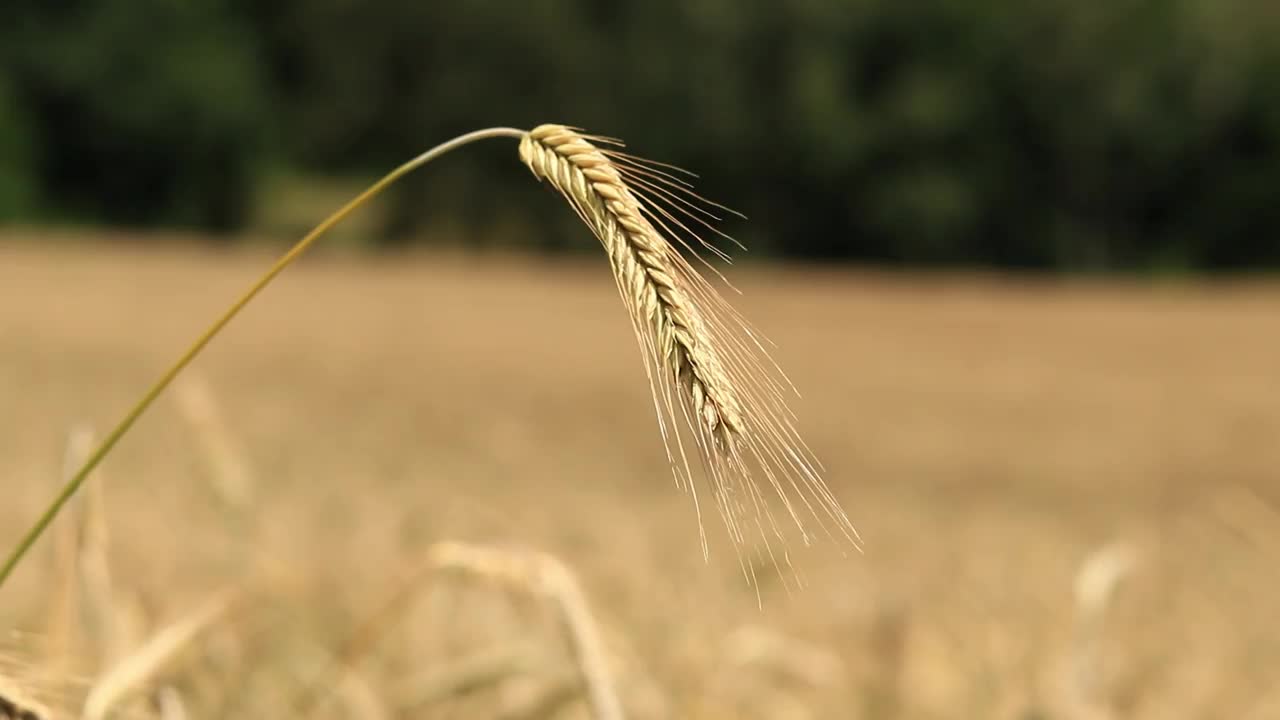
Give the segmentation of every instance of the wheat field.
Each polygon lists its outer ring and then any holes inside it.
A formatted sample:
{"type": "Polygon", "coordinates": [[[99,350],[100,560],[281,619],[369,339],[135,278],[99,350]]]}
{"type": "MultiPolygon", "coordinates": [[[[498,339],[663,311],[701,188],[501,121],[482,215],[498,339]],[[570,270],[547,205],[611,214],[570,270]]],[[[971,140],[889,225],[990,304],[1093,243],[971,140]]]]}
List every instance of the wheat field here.
{"type": "MultiPolygon", "coordinates": [[[[749,584],[722,529],[709,526],[710,561],[704,561],[693,507],[671,476],[632,332],[603,259],[428,253],[390,258],[315,257],[290,270],[220,337],[120,446],[0,597],[0,688],[15,687],[57,717],[116,713],[118,717],[771,718],[1280,718],[1280,628],[1273,619],[1280,600],[1280,287],[1261,281],[1151,283],[911,275],[749,264],[736,270],[737,306],[779,345],[774,354],[804,396],[792,404],[829,483],[866,543],[862,555],[829,540],[789,549],[801,590],[763,567],[749,584]],[[168,642],[174,646],[132,681],[120,669],[168,642]]],[[[270,262],[267,254],[120,238],[6,232],[0,242],[0,539],[8,547],[54,493],[70,453],[107,428],[210,318],[270,262]]]]}

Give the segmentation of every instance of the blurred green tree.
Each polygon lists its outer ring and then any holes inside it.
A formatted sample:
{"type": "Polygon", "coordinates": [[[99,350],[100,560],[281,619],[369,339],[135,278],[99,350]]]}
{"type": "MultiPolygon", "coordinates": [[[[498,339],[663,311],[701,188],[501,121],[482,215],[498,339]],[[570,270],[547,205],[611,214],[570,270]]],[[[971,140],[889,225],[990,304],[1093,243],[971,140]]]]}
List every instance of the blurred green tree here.
{"type": "MultiPolygon", "coordinates": [[[[414,0],[100,0],[12,0],[11,21],[0,27],[0,56],[18,112],[0,110],[0,134],[14,158],[0,183],[31,189],[23,202],[97,220],[235,227],[245,222],[262,160],[312,172],[362,174],[384,169],[434,141],[485,124],[565,122],[635,141],[644,154],[704,172],[715,196],[752,215],[753,224],[731,228],[761,252],[901,264],[973,264],[1066,270],[1228,268],[1280,265],[1280,206],[1271,197],[1280,180],[1280,15],[1271,4],[1240,0],[1028,0],[555,0],[519,5],[500,0],[432,4],[414,0]]],[[[381,243],[409,242],[441,220],[466,223],[468,238],[530,239],[546,247],[590,243],[558,206],[512,169],[510,150],[494,147],[413,176],[395,190],[381,243]]]]}
{"type": "Polygon", "coordinates": [[[32,140],[29,121],[21,112],[21,105],[16,102],[7,77],[0,73],[0,222],[12,220],[27,216],[34,212],[35,191],[31,184],[35,171],[31,156],[32,140]]]}
{"type": "Polygon", "coordinates": [[[255,155],[259,152],[264,104],[251,29],[214,0],[122,0],[41,2],[16,0],[6,6],[5,55],[19,97],[34,125],[35,182],[48,209],[62,216],[131,224],[170,223],[231,230],[243,224],[253,195],[255,155]]]}

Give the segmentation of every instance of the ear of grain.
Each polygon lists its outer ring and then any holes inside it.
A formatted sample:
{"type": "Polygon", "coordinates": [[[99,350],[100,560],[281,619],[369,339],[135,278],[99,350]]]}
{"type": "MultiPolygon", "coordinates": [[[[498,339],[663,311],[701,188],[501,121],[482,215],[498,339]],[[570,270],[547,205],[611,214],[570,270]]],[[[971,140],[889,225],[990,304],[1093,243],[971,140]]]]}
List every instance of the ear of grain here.
{"type": "Polygon", "coordinates": [[[545,553],[505,551],[453,542],[442,542],[433,546],[429,552],[430,562],[440,570],[460,571],[526,590],[545,597],[552,602],[579,670],[593,720],[623,720],[625,715],[612,675],[598,624],[574,573],[556,557],[545,553]]]}
{"type": "Polygon", "coordinates": [[[1137,569],[1142,557],[1137,546],[1123,541],[1113,541],[1091,552],[1080,565],[1074,581],[1075,610],[1076,616],[1068,673],[1064,680],[1063,710],[1065,716],[1107,718],[1113,714],[1104,671],[1103,655],[1107,615],[1113,599],[1121,584],[1137,569]]]}
{"type": "Polygon", "coordinates": [[[124,621],[125,611],[113,581],[109,557],[110,534],[103,479],[99,471],[94,471],[86,484],[81,517],[78,572],[86,638],[92,642],[92,651],[99,669],[115,663],[125,652],[130,640],[129,628],[124,621]]]}
{"type": "Polygon", "coordinates": [[[713,226],[719,206],[696,195],[674,168],[621,152],[617,141],[586,135],[562,125],[541,125],[522,137],[519,156],[535,175],[557,189],[605,247],[623,301],[631,317],[653,393],[660,429],[677,480],[699,503],[691,465],[702,465],[718,510],[736,544],[741,547],[754,530],[773,558],[771,539],[784,537],[771,512],[767,486],[809,544],[808,520],[858,546],[855,529],[820,475],[820,466],[798,434],[786,398],[795,391],[765,350],[767,341],[744,320],[676,247],[681,244],[693,259],[717,274],[715,267],[698,256],[698,248],[726,257],[699,232],[722,234],[713,226]],[[690,444],[698,459],[690,462],[690,444]]]}
{"type": "Polygon", "coordinates": [[[188,720],[189,716],[181,692],[171,686],[164,686],[157,691],[153,699],[153,703],[160,720],[188,720]]]}
{"type": "Polygon", "coordinates": [[[178,410],[193,430],[196,438],[201,444],[210,469],[209,478],[210,486],[222,504],[227,508],[241,514],[249,513],[253,507],[256,485],[253,476],[229,429],[214,393],[207,379],[199,375],[188,375],[177,383],[174,388],[178,410]]]}
{"type": "MultiPolygon", "coordinates": [[[[45,671],[54,676],[64,676],[72,671],[71,665],[77,653],[79,622],[78,592],[79,588],[77,566],[81,558],[81,543],[74,523],[64,520],[55,530],[52,547],[54,556],[53,585],[47,605],[47,633],[45,671]]],[[[63,481],[70,476],[92,449],[92,432],[85,427],[76,427],[69,433],[64,456],[63,481]]]]}
{"type": "MultiPolygon", "coordinates": [[[[434,544],[428,551],[426,562],[369,621],[362,624],[344,651],[339,654],[339,664],[326,676],[326,686],[335,687],[380,640],[419,589],[438,574],[460,574],[502,585],[548,600],[552,604],[575,662],[592,716],[595,720],[622,720],[625,715],[613,677],[598,622],[590,610],[585,594],[573,571],[554,556],[543,553],[514,551],[446,541],[434,544]]],[[[491,684],[519,670],[530,654],[518,648],[503,648],[503,652],[478,655],[475,663],[455,667],[416,682],[409,692],[401,693],[402,705],[421,707],[457,691],[491,684]]],[[[317,691],[314,687],[298,705],[306,717],[317,704],[317,691]]],[[[547,662],[540,658],[534,664],[545,672],[547,662]]]]}
{"type": "Polygon", "coordinates": [[[229,611],[237,597],[235,592],[224,592],[211,600],[190,615],[160,630],[145,643],[97,680],[88,693],[82,714],[85,720],[104,720],[116,705],[128,696],[141,690],[179,654],[201,634],[229,611]]]}

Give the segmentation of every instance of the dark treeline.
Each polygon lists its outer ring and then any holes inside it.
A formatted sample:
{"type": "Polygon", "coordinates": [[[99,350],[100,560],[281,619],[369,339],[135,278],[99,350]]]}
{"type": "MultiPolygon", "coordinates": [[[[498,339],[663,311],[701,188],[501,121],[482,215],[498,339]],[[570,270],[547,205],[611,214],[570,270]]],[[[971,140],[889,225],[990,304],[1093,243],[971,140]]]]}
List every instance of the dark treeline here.
{"type": "MultiPolygon", "coordinates": [[[[752,217],[738,232],[763,252],[881,262],[1075,269],[1166,269],[1280,267],[1280,5],[1252,0],[627,0],[547,0],[540,2],[381,0],[8,0],[0,30],[0,218],[193,226],[232,231],[249,221],[264,171],[285,166],[306,173],[367,173],[386,169],[437,141],[480,126],[566,122],[627,139],[645,155],[702,171],[704,189],[752,217]]],[[[554,230],[564,214],[512,163],[513,147],[475,148],[416,176],[396,193],[381,242],[395,242],[443,216],[471,224],[532,222],[541,243],[583,235],[554,230]]]]}

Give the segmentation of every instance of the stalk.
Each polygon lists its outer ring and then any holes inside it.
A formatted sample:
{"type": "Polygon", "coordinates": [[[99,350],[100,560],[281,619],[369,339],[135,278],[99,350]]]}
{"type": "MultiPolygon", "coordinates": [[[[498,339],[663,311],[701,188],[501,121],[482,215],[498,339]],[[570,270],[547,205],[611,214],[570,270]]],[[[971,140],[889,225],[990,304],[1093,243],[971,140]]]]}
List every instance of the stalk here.
{"type": "Polygon", "coordinates": [[[521,139],[526,131],[513,128],[498,127],[471,132],[438,145],[394,169],[319,224],[276,261],[270,268],[194,341],[171,367],[147,390],[86,459],[19,542],[0,569],[0,588],[93,471],[171,383],[225,327],[231,320],[280,274],[323,235],[353,212],[405,175],[452,150],[479,140],[501,137],[521,139]]]}

